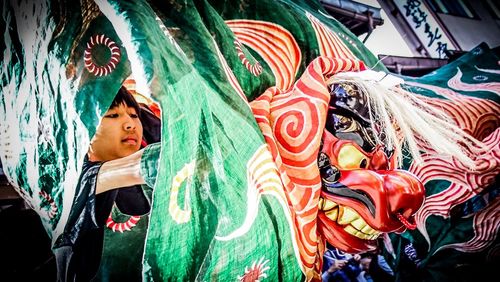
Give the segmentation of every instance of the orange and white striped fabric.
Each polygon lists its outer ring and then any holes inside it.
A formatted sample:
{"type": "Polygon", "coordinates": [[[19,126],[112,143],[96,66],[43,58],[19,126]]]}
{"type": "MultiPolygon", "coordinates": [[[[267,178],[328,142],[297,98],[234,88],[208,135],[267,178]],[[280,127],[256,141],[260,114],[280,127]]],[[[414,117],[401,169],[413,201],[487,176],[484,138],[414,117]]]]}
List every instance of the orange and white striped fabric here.
{"type": "Polygon", "coordinates": [[[309,19],[313,28],[315,32],[318,43],[321,56],[324,56],[334,58],[356,59],[356,56],[352,52],[343,42],[341,38],[330,29],[309,13],[306,13],[307,18],[309,19]]]}
{"type": "Polygon", "coordinates": [[[300,49],[295,39],[292,34],[281,26],[274,23],[254,20],[230,20],[225,23],[232,30],[239,42],[257,52],[264,60],[271,69],[276,79],[276,87],[284,91],[288,90],[293,85],[301,60],[301,54],[300,49]]]}

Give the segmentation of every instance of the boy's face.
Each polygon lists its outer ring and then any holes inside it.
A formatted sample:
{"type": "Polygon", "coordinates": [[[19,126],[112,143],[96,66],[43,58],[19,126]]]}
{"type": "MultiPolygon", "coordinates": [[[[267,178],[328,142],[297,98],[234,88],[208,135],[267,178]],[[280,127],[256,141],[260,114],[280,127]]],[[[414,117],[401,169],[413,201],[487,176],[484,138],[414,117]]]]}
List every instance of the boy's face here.
{"type": "Polygon", "coordinates": [[[90,161],[108,161],[127,156],[139,150],[141,145],[143,132],[142,124],[135,109],[124,104],[121,104],[117,107],[111,108],[106,112],[101,121],[92,140],[89,152],[90,161]]]}

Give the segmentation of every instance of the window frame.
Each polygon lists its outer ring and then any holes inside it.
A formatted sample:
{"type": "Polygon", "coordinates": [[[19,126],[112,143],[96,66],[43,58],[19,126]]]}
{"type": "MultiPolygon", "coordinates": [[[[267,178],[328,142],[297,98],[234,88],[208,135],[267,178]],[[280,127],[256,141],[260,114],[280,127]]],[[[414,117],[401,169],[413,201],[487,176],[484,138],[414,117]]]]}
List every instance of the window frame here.
{"type": "Polygon", "coordinates": [[[463,18],[476,20],[480,20],[479,16],[474,10],[468,1],[464,0],[424,0],[431,10],[436,13],[448,15],[463,18]],[[457,12],[450,11],[450,5],[458,5],[463,12],[463,14],[455,13],[457,12]]]}

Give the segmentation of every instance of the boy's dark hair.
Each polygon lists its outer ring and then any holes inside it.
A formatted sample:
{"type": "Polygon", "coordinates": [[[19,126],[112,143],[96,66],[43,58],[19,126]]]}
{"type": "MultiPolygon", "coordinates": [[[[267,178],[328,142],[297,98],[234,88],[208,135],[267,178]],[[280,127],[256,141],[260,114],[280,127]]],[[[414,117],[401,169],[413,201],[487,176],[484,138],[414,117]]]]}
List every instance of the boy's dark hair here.
{"type": "Polygon", "coordinates": [[[137,114],[140,114],[140,107],[139,105],[131,93],[123,86],[118,90],[118,91],[110,107],[110,109],[117,107],[122,104],[124,104],[130,107],[134,108],[137,114]]]}

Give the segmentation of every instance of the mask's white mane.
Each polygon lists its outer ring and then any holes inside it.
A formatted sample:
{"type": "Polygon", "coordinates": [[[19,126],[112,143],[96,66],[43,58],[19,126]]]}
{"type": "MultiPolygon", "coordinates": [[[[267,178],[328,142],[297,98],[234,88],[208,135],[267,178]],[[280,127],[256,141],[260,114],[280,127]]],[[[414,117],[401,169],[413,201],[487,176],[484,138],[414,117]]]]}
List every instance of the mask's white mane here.
{"type": "MultiPolygon", "coordinates": [[[[403,81],[396,77],[370,71],[365,71],[357,73],[340,73],[332,77],[326,82],[330,85],[336,83],[349,83],[357,86],[359,90],[368,93],[369,109],[369,114],[373,131],[386,135],[385,145],[394,148],[400,166],[403,160],[402,147],[406,143],[409,152],[417,163],[422,162],[421,153],[424,147],[431,148],[437,153],[454,157],[468,167],[473,168],[475,164],[468,155],[463,144],[474,143],[480,143],[458,127],[449,116],[440,109],[423,102],[415,95],[397,86],[403,81]]],[[[378,136],[375,136],[377,142],[382,143],[378,136]]]]}

